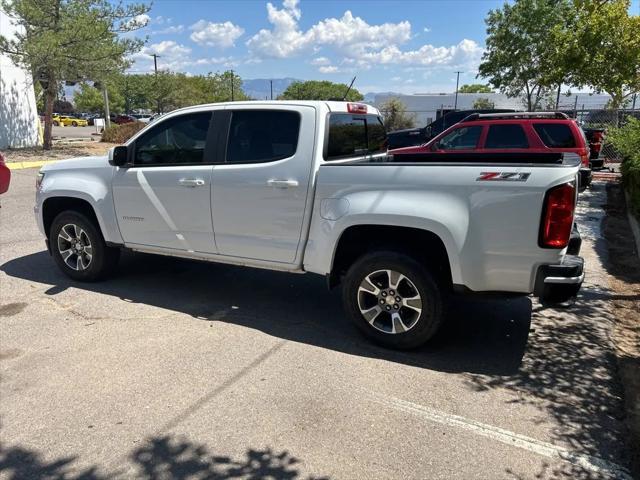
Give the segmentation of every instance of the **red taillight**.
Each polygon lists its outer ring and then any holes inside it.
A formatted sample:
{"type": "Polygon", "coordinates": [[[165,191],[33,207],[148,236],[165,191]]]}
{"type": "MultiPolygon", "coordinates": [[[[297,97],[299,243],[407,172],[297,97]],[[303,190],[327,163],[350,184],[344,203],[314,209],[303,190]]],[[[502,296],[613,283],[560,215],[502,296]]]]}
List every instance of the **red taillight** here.
{"type": "Polygon", "coordinates": [[[353,103],[348,103],[347,105],[347,109],[349,113],[364,114],[368,113],[367,112],[367,105],[363,104],[353,103]]]}
{"type": "Polygon", "coordinates": [[[565,248],[568,244],[573,224],[576,196],[576,191],[574,183],[568,183],[550,189],[546,194],[543,208],[543,212],[539,242],[540,246],[544,248],[565,248]]]}
{"type": "Polygon", "coordinates": [[[582,166],[588,168],[589,166],[589,151],[585,149],[581,149],[579,154],[581,161],[582,166]]]}

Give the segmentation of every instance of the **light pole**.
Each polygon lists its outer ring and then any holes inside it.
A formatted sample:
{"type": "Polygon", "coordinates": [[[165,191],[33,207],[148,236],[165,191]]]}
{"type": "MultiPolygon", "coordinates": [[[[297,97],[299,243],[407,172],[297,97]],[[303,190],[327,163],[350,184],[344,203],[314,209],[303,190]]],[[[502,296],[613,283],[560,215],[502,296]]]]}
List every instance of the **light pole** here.
{"type": "Polygon", "coordinates": [[[457,110],[458,91],[459,87],[459,78],[461,71],[457,71],[456,74],[457,74],[456,85],[455,97],[454,106],[454,110],[457,110]]]}
{"type": "MultiPolygon", "coordinates": [[[[154,58],[154,67],[156,82],[156,92],[158,92],[159,91],[157,79],[158,75],[157,58],[161,56],[154,53],[150,55],[154,58]]],[[[160,114],[160,97],[158,94],[157,101],[157,113],[160,114]]]]}

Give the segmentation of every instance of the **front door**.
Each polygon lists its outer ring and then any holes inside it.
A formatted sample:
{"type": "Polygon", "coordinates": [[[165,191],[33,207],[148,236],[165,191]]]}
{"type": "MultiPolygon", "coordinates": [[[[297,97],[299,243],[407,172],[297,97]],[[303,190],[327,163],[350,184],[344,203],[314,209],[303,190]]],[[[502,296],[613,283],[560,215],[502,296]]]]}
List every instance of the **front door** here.
{"type": "Polygon", "coordinates": [[[313,159],[315,134],[316,112],[313,107],[287,106],[282,105],[259,109],[254,106],[234,107],[225,112],[230,116],[226,146],[225,163],[214,166],[212,177],[212,212],[218,253],[229,256],[285,263],[294,263],[301,236],[313,159]]]}
{"type": "Polygon", "coordinates": [[[132,144],[131,165],[127,168],[119,168],[114,175],[113,184],[114,202],[120,231],[125,243],[187,251],[212,253],[216,252],[211,215],[211,177],[214,149],[207,146],[212,135],[211,128],[212,111],[177,115],[161,121],[149,129],[132,144]]]}

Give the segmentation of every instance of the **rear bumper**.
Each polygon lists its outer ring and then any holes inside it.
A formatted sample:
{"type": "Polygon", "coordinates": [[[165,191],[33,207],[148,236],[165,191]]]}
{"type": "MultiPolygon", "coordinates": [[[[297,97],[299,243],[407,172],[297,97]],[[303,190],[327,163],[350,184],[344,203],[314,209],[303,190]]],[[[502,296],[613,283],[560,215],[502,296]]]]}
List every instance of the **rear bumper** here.
{"type": "Polygon", "coordinates": [[[534,296],[539,297],[543,303],[559,303],[564,302],[576,296],[582,285],[584,278],[584,261],[582,257],[567,254],[563,259],[561,263],[550,265],[542,265],[537,269],[534,291],[534,296]]]}
{"type": "Polygon", "coordinates": [[[583,191],[591,184],[592,178],[592,172],[590,168],[581,168],[579,172],[579,191],[583,191]]]}

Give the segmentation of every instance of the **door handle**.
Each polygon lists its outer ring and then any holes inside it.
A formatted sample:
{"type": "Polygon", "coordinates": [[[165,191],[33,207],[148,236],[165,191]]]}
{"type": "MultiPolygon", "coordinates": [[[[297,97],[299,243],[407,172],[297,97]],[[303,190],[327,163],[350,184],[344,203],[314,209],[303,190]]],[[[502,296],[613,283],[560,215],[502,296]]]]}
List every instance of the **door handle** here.
{"type": "Polygon", "coordinates": [[[280,188],[291,188],[298,187],[299,184],[297,180],[281,180],[271,179],[267,181],[267,185],[271,187],[280,188]]]}
{"type": "Polygon", "coordinates": [[[204,186],[206,182],[202,179],[185,178],[181,179],[180,179],[178,183],[182,186],[189,187],[193,187],[204,186]]]}

